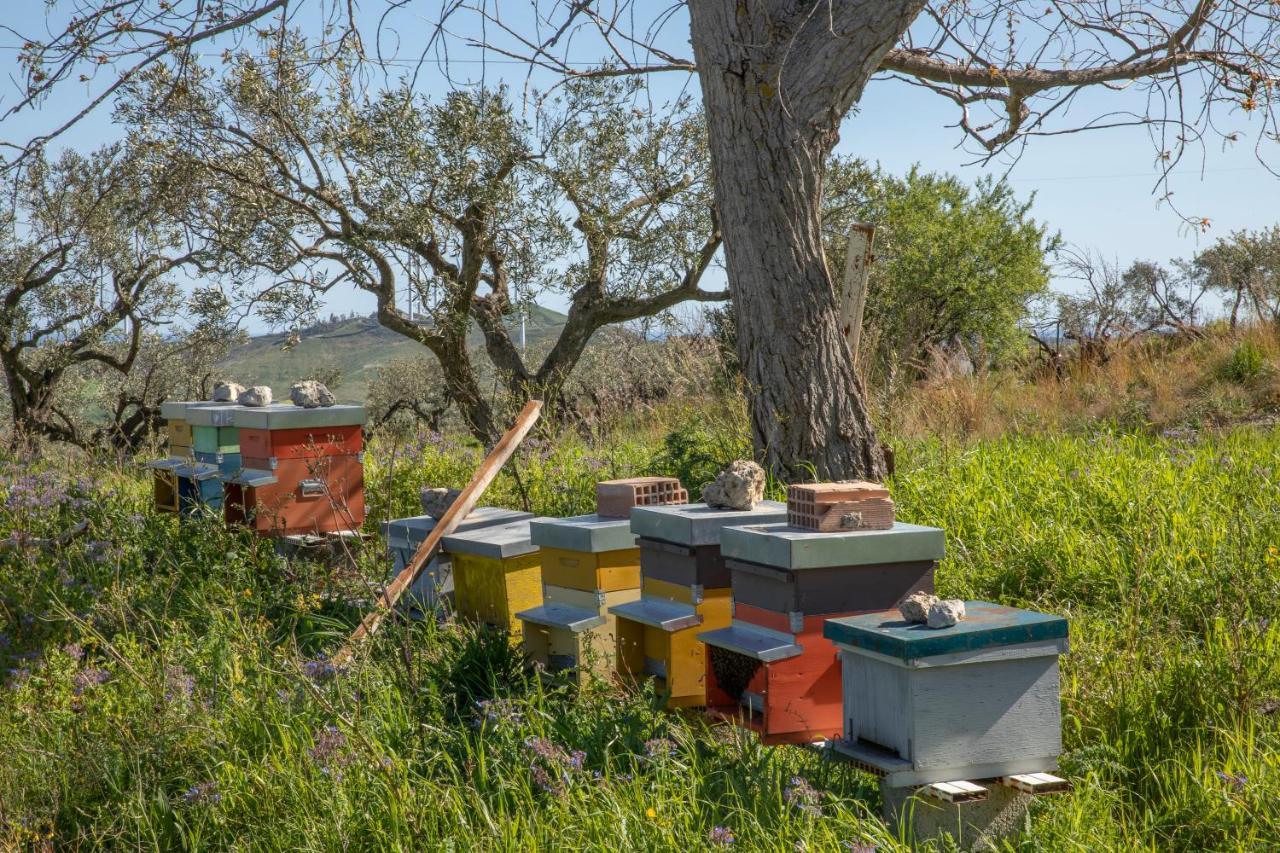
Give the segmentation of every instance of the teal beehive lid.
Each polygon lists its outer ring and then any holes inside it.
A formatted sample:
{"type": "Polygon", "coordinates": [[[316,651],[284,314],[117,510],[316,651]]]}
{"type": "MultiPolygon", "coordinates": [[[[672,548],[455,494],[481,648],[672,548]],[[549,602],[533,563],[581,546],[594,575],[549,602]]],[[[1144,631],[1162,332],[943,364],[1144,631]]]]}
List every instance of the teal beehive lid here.
{"type": "Polygon", "coordinates": [[[630,521],[624,518],[602,517],[596,514],[563,518],[537,518],[529,522],[532,544],[540,546],[572,551],[595,553],[633,548],[637,547],[630,521]]]}
{"type": "Polygon", "coordinates": [[[786,504],[773,501],[760,501],[750,511],[712,507],[704,503],[649,506],[638,506],[632,509],[630,523],[632,532],[639,536],[692,547],[720,544],[722,531],[728,527],[786,521],[786,504]]]}
{"type": "Polygon", "coordinates": [[[948,628],[932,629],[923,624],[907,622],[897,609],[828,620],[824,623],[823,636],[838,644],[907,661],[962,652],[969,652],[1021,644],[1067,639],[1069,623],[1062,617],[980,601],[965,601],[965,619],[948,628]]]}
{"type": "Polygon", "coordinates": [[[891,529],[858,531],[820,532],[779,523],[726,528],[721,534],[721,554],[727,558],[792,570],[839,566],[864,565],[941,560],[945,552],[945,533],[939,528],[896,522],[891,529]]]}

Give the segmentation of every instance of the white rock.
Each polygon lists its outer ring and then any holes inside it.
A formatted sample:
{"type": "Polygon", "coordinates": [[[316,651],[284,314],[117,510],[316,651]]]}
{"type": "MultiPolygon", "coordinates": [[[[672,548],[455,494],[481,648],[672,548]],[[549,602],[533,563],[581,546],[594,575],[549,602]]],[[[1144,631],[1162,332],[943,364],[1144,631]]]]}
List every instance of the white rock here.
{"type": "Polygon", "coordinates": [[[919,590],[906,598],[899,606],[899,610],[904,619],[913,623],[923,623],[927,621],[929,608],[939,599],[935,596],[919,590]]]}
{"type": "Polygon", "coordinates": [[[424,488],[420,491],[420,500],[424,511],[433,518],[438,520],[442,518],[449,508],[457,499],[461,493],[459,489],[436,488],[424,488]]]}
{"type": "Polygon", "coordinates": [[[334,396],[323,383],[313,380],[307,380],[296,383],[291,387],[290,398],[295,405],[307,408],[326,407],[334,405],[336,401],[334,396]]]}
{"type": "Polygon", "coordinates": [[[965,612],[964,601],[957,599],[940,600],[933,601],[928,610],[927,619],[927,627],[938,629],[950,627],[956,624],[965,618],[965,612]]]}
{"type": "Polygon", "coordinates": [[[236,402],[246,388],[235,382],[221,382],[215,383],[211,400],[217,402],[236,402]]]}
{"type": "Polygon", "coordinates": [[[715,480],[704,487],[701,495],[702,501],[712,507],[745,510],[752,510],[755,504],[763,499],[765,480],[765,473],[762,467],[753,461],[745,460],[736,460],[730,464],[716,476],[715,480]]]}
{"type": "Polygon", "coordinates": [[[238,395],[237,401],[241,406],[256,407],[269,406],[272,402],[273,396],[271,388],[267,386],[252,386],[238,395]]]}

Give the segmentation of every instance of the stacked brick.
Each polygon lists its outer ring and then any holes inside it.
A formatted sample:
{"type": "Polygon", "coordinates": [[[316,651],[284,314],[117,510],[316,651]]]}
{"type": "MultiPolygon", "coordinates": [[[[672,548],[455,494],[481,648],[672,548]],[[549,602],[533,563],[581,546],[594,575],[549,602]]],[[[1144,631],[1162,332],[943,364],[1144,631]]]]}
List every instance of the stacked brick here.
{"type": "Polygon", "coordinates": [[[894,521],[887,492],[870,484],[822,484],[792,488],[788,498],[788,522],[728,528],[722,533],[721,550],[730,575],[733,609],[730,625],[698,634],[706,646],[706,702],[709,713],[756,730],[765,743],[802,743],[838,737],[842,729],[841,676],[834,645],[822,632],[828,619],[891,608],[916,591],[932,591],[934,573],[945,548],[943,531],[894,521]],[[886,527],[883,513],[887,504],[890,514],[886,527]]]}
{"type": "Polygon", "coordinates": [[[631,531],[636,534],[640,551],[641,599],[611,607],[615,621],[619,671],[635,679],[653,678],[668,697],[668,708],[705,706],[706,702],[706,647],[698,638],[697,633],[730,625],[731,600],[730,574],[721,551],[721,534],[725,528],[738,525],[777,522],[786,519],[785,504],[763,501],[750,510],[716,509],[703,504],[636,507],[631,515],[631,531]]]}
{"type": "Polygon", "coordinates": [[[642,477],[599,482],[596,487],[597,514],[603,518],[630,518],[634,508],[667,505],[680,505],[688,503],[688,494],[677,478],[663,477],[642,477]]]}

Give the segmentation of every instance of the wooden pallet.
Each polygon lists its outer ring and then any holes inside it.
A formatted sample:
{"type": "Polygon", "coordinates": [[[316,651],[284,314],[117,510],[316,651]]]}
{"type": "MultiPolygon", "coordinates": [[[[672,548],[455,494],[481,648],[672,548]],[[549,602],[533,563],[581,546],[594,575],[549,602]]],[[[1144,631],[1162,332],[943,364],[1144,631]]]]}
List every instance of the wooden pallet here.
{"type": "Polygon", "coordinates": [[[1036,795],[1065,792],[1071,790],[1071,783],[1067,780],[1048,773],[1032,773],[1006,776],[1001,778],[1001,784],[1026,793],[1036,795]]]}
{"type": "Polygon", "coordinates": [[[988,795],[987,789],[979,785],[963,780],[958,780],[949,782],[939,782],[924,786],[916,792],[920,795],[950,803],[976,802],[987,799],[988,795]]]}

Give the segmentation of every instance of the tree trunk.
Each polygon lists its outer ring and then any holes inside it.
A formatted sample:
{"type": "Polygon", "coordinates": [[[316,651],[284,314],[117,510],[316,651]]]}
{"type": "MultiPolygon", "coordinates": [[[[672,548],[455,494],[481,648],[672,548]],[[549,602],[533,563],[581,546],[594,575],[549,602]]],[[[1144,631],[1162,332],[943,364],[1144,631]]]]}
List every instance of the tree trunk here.
{"type": "Polygon", "coordinates": [[[883,460],[839,319],[836,295],[824,255],[821,226],[822,185],[827,159],[838,138],[839,124],[880,62],[924,4],[915,0],[867,0],[835,4],[773,0],[702,0],[689,4],[692,39],[702,88],[717,201],[738,333],[738,347],[751,404],[753,436],[758,456],[783,481],[882,478],[883,460]]]}

